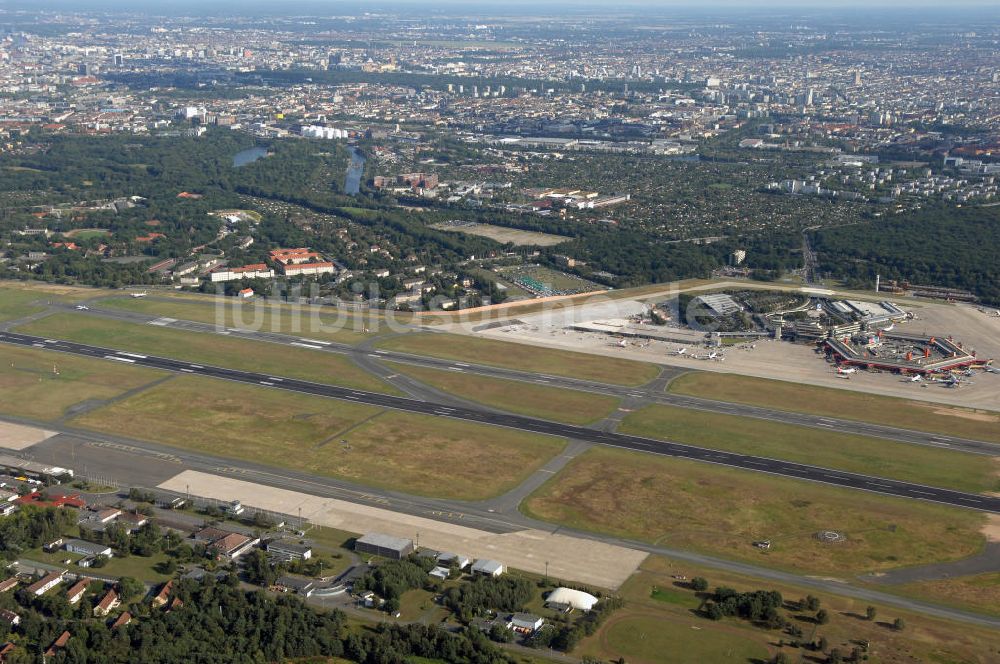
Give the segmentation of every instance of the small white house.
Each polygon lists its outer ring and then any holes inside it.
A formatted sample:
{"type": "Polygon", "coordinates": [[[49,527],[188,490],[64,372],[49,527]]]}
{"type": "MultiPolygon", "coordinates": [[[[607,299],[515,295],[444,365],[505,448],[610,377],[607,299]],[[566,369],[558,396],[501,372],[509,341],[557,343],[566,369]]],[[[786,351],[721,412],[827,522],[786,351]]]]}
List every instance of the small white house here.
{"type": "Polygon", "coordinates": [[[479,559],[472,565],[471,572],[475,574],[493,577],[497,577],[501,575],[505,572],[505,566],[501,563],[497,561],[488,559],[479,559]]]}

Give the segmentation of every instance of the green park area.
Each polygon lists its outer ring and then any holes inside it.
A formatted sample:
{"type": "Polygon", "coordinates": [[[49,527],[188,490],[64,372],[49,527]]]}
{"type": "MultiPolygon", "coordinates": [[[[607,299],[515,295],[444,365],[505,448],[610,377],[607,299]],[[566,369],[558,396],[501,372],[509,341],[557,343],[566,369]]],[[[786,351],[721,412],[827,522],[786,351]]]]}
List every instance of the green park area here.
{"type": "Polygon", "coordinates": [[[90,400],[105,400],[115,398],[127,391],[153,382],[166,374],[155,370],[128,366],[112,362],[17,346],[0,345],[0,412],[7,415],[48,421],[63,417],[73,405],[90,400]]]}
{"type": "Polygon", "coordinates": [[[438,370],[397,363],[387,363],[392,368],[435,388],[466,399],[503,410],[529,416],[573,424],[586,424],[602,419],[615,410],[620,402],[617,398],[579,391],[549,387],[518,381],[499,379],[460,372],[438,370]]]}
{"type": "Polygon", "coordinates": [[[464,500],[484,499],[511,489],[565,446],[561,439],[435,417],[383,411],[375,407],[194,376],[182,376],[74,420],[78,426],[214,455],[351,480],[359,483],[416,494],[464,500]],[[185,418],[177,419],[178,411],[185,412],[185,418]]]}
{"type": "Polygon", "coordinates": [[[629,414],[618,429],[623,433],[669,440],[703,447],[772,458],[971,492],[1000,490],[996,465],[983,456],[937,448],[749,418],[657,405],[651,405],[629,414]]]}
{"type": "Polygon", "coordinates": [[[142,354],[163,356],[201,364],[227,367],[371,391],[393,392],[392,388],[366,372],[342,355],[205,333],[184,331],[149,325],[135,324],[89,316],[83,312],[53,315],[18,328],[18,332],[102,346],[142,354]]]}
{"type": "Polygon", "coordinates": [[[591,354],[579,353],[452,334],[428,333],[406,335],[377,342],[378,347],[383,349],[542,374],[546,374],[621,385],[639,386],[652,380],[659,374],[659,368],[652,364],[591,354]]]}
{"type": "Polygon", "coordinates": [[[710,372],[690,372],[670,382],[669,392],[796,412],[876,423],[885,425],[982,440],[1000,442],[1000,413],[976,410],[875,394],[800,384],[784,381],[710,372]]]}
{"type": "Polygon", "coordinates": [[[981,531],[986,518],[977,512],[918,501],[894,498],[681,459],[596,447],[577,458],[527,500],[522,509],[538,519],[584,529],[806,573],[844,577],[898,567],[960,559],[980,552],[986,542],[981,531]],[[833,543],[819,539],[819,532],[836,531],[843,540],[833,543]],[[769,550],[754,545],[760,541],[770,541],[769,550]]]}
{"type": "Polygon", "coordinates": [[[803,587],[769,581],[653,555],[617,592],[625,601],[625,607],[613,613],[594,635],[584,640],[572,654],[607,662],[625,661],[636,664],[686,664],[690,662],[766,662],[783,652],[790,662],[824,662],[834,649],[845,657],[862,644],[868,643],[867,661],[888,662],[982,662],[984,654],[997,653],[1000,645],[995,632],[987,628],[950,622],[886,605],[803,587]],[[732,588],[738,592],[778,591],[785,602],[779,613],[789,626],[802,632],[799,638],[740,617],[726,617],[714,622],[702,611],[718,587],[732,588]],[[824,652],[793,646],[793,642],[816,644],[822,641],[827,645],[824,652]],[[695,591],[690,585],[693,578],[705,579],[707,590],[695,591]],[[814,612],[801,608],[808,596],[813,596],[818,606],[814,612]],[[821,625],[814,617],[822,609],[827,617],[821,625]],[[903,620],[904,629],[893,628],[897,617],[903,620]],[[868,619],[869,605],[874,610],[873,619],[868,619]]]}

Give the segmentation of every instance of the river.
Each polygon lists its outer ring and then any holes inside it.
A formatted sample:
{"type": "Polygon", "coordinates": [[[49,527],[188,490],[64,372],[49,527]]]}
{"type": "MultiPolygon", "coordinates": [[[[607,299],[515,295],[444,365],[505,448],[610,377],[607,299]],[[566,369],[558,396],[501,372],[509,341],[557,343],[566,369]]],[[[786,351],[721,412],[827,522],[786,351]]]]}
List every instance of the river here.
{"type": "Polygon", "coordinates": [[[344,188],[345,193],[353,195],[359,193],[360,189],[360,182],[364,171],[364,167],[366,160],[364,156],[356,147],[351,147],[351,160],[346,173],[344,188]]]}

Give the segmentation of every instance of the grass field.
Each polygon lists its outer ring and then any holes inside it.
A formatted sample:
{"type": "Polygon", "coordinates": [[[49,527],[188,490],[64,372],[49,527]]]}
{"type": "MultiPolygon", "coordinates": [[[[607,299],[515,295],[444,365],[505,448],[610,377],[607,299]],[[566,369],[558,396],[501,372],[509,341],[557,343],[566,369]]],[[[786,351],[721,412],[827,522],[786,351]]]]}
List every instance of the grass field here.
{"type": "Polygon", "coordinates": [[[336,314],[321,313],[318,307],[305,305],[298,307],[275,304],[257,304],[239,301],[234,298],[194,298],[190,296],[185,298],[178,297],[171,300],[124,297],[111,297],[100,301],[99,306],[153,315],[201,322],[227,327],[249,329],[293,335],[352,344],[359,343],[373,335],[364,331],[368,327],[375,327],[362,319],[344,314],[339,319],[336,314]]]}
{"type": "Polygon", "coordinates": [[[53,315],[18,328],[20,332],[54,338],[58,338],[140,353],[165,356],[197,363],[221,366],[379,392],[395,392],[392,388],[354,364],[345,356],[263,342],[251,341],[206,333],[191,332],[148,325],[134,324],[73,313],[53,315]]]}
{"type": "Polygon", "coordinates": [[[757,641],[741,635],[727,633],[716,629],[710,638],[690,626],[662,620],[661,616],[654,614],[642,615],[632,611],[627,616],[612,616],[603,630],[602,637],[604,647],[629,661],[657,664],[685,664],[691,662],[708,662],[731,661],[739,662],[762,661],[767,657],[768,649],[757,641]]]}
{"type": "Polygon", "coordinates": [[[338,475],[397,490],[459,500],[481,500],[513,489],[530,474],[562,450],[566,443],[562,439],[424,415],[388,411],[343,436],[351,448],[335,468],[338,475]]]}
{"type": "Polygon", "coordinates": [[[1000,413],[981,411],[906,399],[760,378],[709,372],[690,372],[670,382],[669,391],[688,395],[761,406],[782,410],[842,418],[982,440],[1000,442],[1000,413]]]}
{"type": "Polygon", "coordinates": [[[561,350],[553,350],[539,347],[451,334],[414,334],[391,338],[377,343],[378,348],[518,370],[624,385],[641,385],[654,379],[660,370],[656,365],[639,362],[561,350]]]}
{"type": "Polygon", "coordinates": [[[761,420],[658,405],[651,405],[630,414],[622,421],[618,431],[651,438],[660,438],[711,448],[773,458],[972,492],[1000,490],[999,464],[988,457],[948,450],[761,420]]]}
{"type": "Polygon", "coordinates": [[[515,413],[574,424],[587,424],[604,418],[616,409],[621,400],[616,398],[585,392],[541,386],[523,382],[498,379],[471,374],[431,369],[396,363],[386,363],[396,370],[440,390],[477,402],[515,413]]]}
{"type": "Polygon", "coordinates": [[[165,374],[154,370],[127,366],[116,363],[27,348],[0,345],[0,412],[9,415],[49,421],[62,417],[70,406],[86,400],[104,400],[116,397],[128,390],[153,382],[165,374]]]}
{"type": "Polygon", "coordinates": [[[30,303],[40,299],[44,300],[44,294],[32,291],[8,288],[0,288],[0,321],[15,319],[44,310],[44,306],[35,306],[30,303]]]}
{"type": "Polygon", "coordinates": [[[559,439],[433,417],[381,411],[374,407],[246,385],[226,383],[203,377],[182,376],[118,403],[74,419],[74,423],[88,428],[215,455],[347,479],[360,483],[423,495],[472,500],[483,499],[508,490],[562,449],[564,443],[559,439]]]}
{"type": "MultiPolygon", "coordinates": [[[[746,621],[728,618],[715,623],[694,612],[703,599],[674,576],[703,576],[708,580],[710,591],[719,586],[732,587],[739,591],[776,590],[788,601],[796,601],[810,594],[816,595],[830,616],[829,624],[817,626],[796,610],[785,610],[785,616],[803,629],[804,637],[826,637],[830,648],[838,648],[842,654],[849,654],[857,642],[870,641],[869,661],[890,664],[921,662],[975,662],[986,664],[1000,656],[1000,637],[992,630],[944,621],[882,605],[876,605],[877,614],[875,622],[864,619],[867,602],[805,588],[769,582],[652,555],[620,590],[626,607],[614,613],[593,636],[583,641],[573,654],[610,662],[622,657],[632,664],[658,664],[666,662],[764,662],[779,651],[778,640],[788,635],[754,626],[746,621]],[[906,629],[899,633],[888,626],[898,616],[906,621],[906,629]],[[668,595],[674,601],[662,602],[656,595],[668,595]]],[[[825,662],[825,655],[786,646],[782,648],[792,662],[825,662]]]]}
{"type": "Polygon", "coordinates": [[[596,447],[577,458],[525,502],[522,508],[532,516],[554,523],[708,553],[806,573],[841,577],[903,566],[958,559],[980,552],[986,540],[980,531],[986,520],[981,513],[908,500],[883,497],[861,492],[677,459],[596,447]],[[825,545],[814,536],[824,529],[846,534],[846,542],[825,545]],[[762,551],[752,545],[754,541],[771,540],[770,551],[762,551]]]}
{"type": "Polygon", "coordinates": [[[1000,572],[920,582],[890,587],[877,586],[879,590],[911,596],[977,612],[1000,616],[1000,572]]]}
{"type": "Polygon", "coordinates": [[[31,299],[38,300],[43,303],[47,301],[60,302],[76,302],[87,299],[111,294],[115,291],[90,287],[74,286],[36,281],[17,281],[5,280],[0,282],[0,300],[5,301],[10,293],[21,292],[33,294],[31,299]]]}

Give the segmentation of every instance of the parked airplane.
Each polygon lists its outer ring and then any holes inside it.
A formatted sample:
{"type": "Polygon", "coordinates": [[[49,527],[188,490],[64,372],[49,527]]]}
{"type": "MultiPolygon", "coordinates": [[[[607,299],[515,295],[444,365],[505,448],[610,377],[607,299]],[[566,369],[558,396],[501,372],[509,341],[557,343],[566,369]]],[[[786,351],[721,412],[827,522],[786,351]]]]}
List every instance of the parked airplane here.
{"type": "Polygon", "coordinates": [[[984,369],[986,372],[994,374],[1000,374],[1000,368],[992,367],[994,366],[985,366],[984,369]]]}
{"type": "Polygon", "coordinates": [[[853,374],[858,370],[854,367],[845,368],[841,367],[837,367],[837,374],[853,374]]]}
{"type": "Polygon", "coordinates": [[[684,355],[688,352],[687,351],[686,347],[671,352],[672,355],[680,356],[684,355]]]}
{"type": "Polygon", "coordinates": [[[623,338],[623,339],[619,340],[615,345],[618,347],[623,348],[627,347],[627,340],[623,338]]]}
{"type": "Polygon", "coordinates": [[[135,298],[139,298],[147,296],[147,291],[142,291],[144,292],[133,293],[132,292],[131,297],[135,298]]]}
{"type": "Polygon", "coordinates": [[[908,379],[909,382],[919,382],[923,380],[923,376],[919,374],[913,376],[908,379]]]}
{"type": "Polygon", "coordinates": [[[725,357],[714,351],[708,354],[701,354],[692,356],[696,359],[705,360],[721,360],[725,357]]]}
{"type": "Polygon", "coordinates": [[[78,310],[89,310],[89,307],[85,305],[77,305],[76,308],[78,310]]]}

